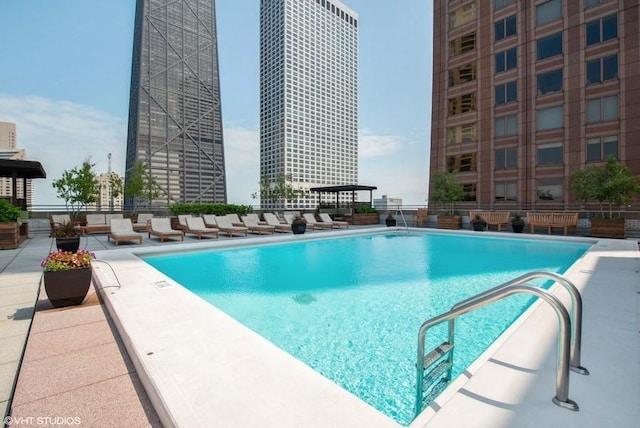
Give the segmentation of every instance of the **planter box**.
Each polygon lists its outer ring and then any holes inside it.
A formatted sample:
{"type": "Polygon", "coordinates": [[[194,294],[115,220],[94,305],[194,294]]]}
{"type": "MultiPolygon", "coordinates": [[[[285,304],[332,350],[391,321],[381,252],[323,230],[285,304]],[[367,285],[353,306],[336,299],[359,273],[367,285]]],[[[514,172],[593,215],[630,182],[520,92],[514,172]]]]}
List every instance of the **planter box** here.
{"type": "Polygon", "coordinates": [[[380,222],[379,213],[354,213],[351,219],[351,224],[356,225],[366,225],[379,224],[380,222]]]}
{"type": "Polygon", "coordinates": [[[20,242],[19,227],[17,222],[10,223],[0,223],[0,249],[13,249],[17,248],[20,242]]]}
{"type": "Polygon", "coordinates": [[[608,219],[604,220],[590,220],[590,236],[595,237],[610,238],[625,239],[625,219],[614,219],[612,220],[608,219]]]}
{"type": "Polygon", "coordinates": [[[58,271],[44,271],[44,283],[47,296],[53,306],[57,308],[82,304],[86,296],[91,283],[92,273],[91,268],[82,268],[78,269],[74,269],[58,271]]]}
{"type": "Polygon", "coordinates": [[[444,229],[461,229],[462,223],[462,216],[448,216],[438,215],[437,220],[437,228],[444,229]]]}

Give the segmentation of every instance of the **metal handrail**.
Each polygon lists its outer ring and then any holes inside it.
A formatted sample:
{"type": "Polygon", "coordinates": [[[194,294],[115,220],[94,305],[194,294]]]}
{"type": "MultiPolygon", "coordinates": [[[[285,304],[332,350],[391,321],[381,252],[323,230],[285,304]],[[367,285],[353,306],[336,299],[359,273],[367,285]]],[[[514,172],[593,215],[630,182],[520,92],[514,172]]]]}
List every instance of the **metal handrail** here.
{"type": "Polygon", "coordinates": [[[514,294],[521,293],[536,295],[551,305],[559,321],[558,350],[556,365],[556,394],[552,400],[558,406],[576,411],[579,409],[577,403],[568,398],[571,339],[569,334],[571,321],[568,312],[559,299],[549,292],[543,289],[528,285],[520,284],[514,284],[506,288],[486,291],[481,299],[473,299],[469,302],[457,305],[457,307],[424,322],[419,329],[417,360],[416,365],[417,373],[416,396],[416,416],[422,411],[424,362],[424,345],[426,333],[429,328],[442,322],[449,321],[449,343],[453,346],[455,318],[466,313],[514,294]]]}
{"type": "Polygon", "coordinates": [[[570,370],[583,375],[589,375],[588,369],[580,365],[581,363],[582,311],[582,299],[580,293],[573,283],[561,275],[553,272],[533,271],[516,278],[484,292],[460,302],[452,306],[452,310],[464,304],[479,300],[486,294],[495,291],[507,288],[516,284],[522,284],[532,279],[540,278],[551,279],[561,284],[568,291],[571,298],[571,306],[569,310],[571,319],[571,337],[570,370]]]}
{"type": "Polygon", "coordinates": [[[409,229],[408,231],[408,225],[405,217],[403,212],[401,208],[397,208],[396,210],[396,214],[397,216],[399,212],[403,221],[405,228],[408,233],[409,229]]]}

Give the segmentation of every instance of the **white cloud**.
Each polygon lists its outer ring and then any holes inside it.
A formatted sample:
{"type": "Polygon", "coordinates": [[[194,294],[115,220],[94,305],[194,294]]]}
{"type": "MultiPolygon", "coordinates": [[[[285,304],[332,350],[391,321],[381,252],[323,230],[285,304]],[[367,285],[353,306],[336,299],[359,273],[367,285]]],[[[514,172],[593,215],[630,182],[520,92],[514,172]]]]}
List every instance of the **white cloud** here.
{"type": "Polygon", "coordinates": [[[390,135],[375,135],[370,129],[362,129],[359,134],[358,149],[360,158],[377,157],[386,155],[391,153],[398,149],[401,145],[401,137],[390,135]]]}

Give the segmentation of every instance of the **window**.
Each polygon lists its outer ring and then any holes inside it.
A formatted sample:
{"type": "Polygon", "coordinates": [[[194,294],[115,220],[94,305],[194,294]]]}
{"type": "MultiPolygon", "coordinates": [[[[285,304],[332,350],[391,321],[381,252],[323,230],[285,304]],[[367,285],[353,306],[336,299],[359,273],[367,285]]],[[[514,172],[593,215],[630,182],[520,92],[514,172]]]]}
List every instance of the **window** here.
{"type": "Polygon", "coordinates": [[[606,121],[616,120],[619,118],[618,109],[618,95],[616,95],[587,100],[587,123],[594,123],[606,121]]]}
{"type": "Polygon", "coordinates": [[[609,157],[613,157],[618,160],[618,136],[609,136],[607,137],[587,138],[587,162],[598,162],[606,160],[609,157]]]}
{"type": "Polygon", "coordinates": [[[476,79],[476,63],[472,63],[462,66],[458,67],[450,71],[449,72],[449,87],[468,82],[472,81],[476,79]]]}
{"type": "Polygon", "coordinates": [[[562,32],[560,32],[537,40],[537,59],[540,60],[562,54],[563,50],[562,43],[562,32]]]}
{"type": "Polygon", "coordinates": [[[495,86],[495,91],[496,105],[506,104],[517,100],[517,81],[514,81],[503,84],[495,86]]]}
{"type": "Polygon", "coordinates": [[[467,94],[447,100],[449,101],[449,107],[448,112],[449,116],[463,113],[471,111],[475,111],[476,107],[476,96],[476,93],[467,94]]]}
{"type": "Polygon", "coordinates": [[[475,3],[470,3],[459,8],[449,13],[449,30],[454,29],[472,21],[475,20],[476,16],[475,3]]]}
{"type": "Polygon", "coordinates": [[[608,40],[618,38],[617,19],[617,14],[616,14],[586,23],[586,42],[587,46],[597,44],[608,40]]]}
{"type": "Polygon", "coordinates": [[[537,147],[537,166],[549,165],[562,164],[563,160],[563,143],[552,143],[550,144],[542,144],[537,147]]]}
{"type": "Polygon", "coordinates": [[[513,181],[508,181],[504,182],[495,182],[495,201],[517,201],[517,182],[513,181]]]}
{"type": "Polygon", "coordinates": [[[585,9],[587,9],[598,5],[607,1],[608,0],[585,0],[585,9]]]}
{"type": "Polygon", "coordinates": [[[450,156],[448,159],[448,172],[465,172],[476,171],[476,153],[467,153],[459,155],[455,156],[450,156]]]}
{"type": "Polygon", "coordinates": [[[562,18],[562,0],[550,0],[536,6],[536,26],[540,26],[558,19],[562,18]]]}
{"type": "Polygon", "coordinates": [[[498,10],[516,2],[516,0],[494,0],[494,10],[498,10]]]}
{"type": "Polygon", "coordinates": [[[563,196],[563,182],[562,178],[552,178],[550,179],[539,179],[537,182],[537,198],[540,200],[552,201],[555,200],[562,200],[563,196]]]}
{"type": "Polygon", "coordinates": [[[508,70],[517,67],[517,48],[515,47],[495,54],[495,61],[496,73],[508,70]]]}
{"type": "Polygon", "coordinates": [[[561,69],[556,70],[540,74],[537,77],[537,91],[538,95],[542,95],[555,92],[562,91],[563,85],[563,70],[561,69]]]}
{"type": "Polygon", "coordinates": [[[553,129],[562,128],[563,124],[563,106],[554,107],[539,109],[536,112],[536,130],[541,131],[553,129]]]}
{"type": "Polygon", "coordinates": [[[448,129],[448,144],[457,144],[476,141],[477,138],[476,133],[476,123],[471,123],[450,127],[448,129]]]}
{"type": "Polygon", "coordinates": [[[476,201],[476,183],[464,183],[462,184],[463,190],[463,201],[476,201]]]}
{"type": "Polygon", "coordinates": [[[517,133],[517,114],[514,114],[506,116],[500,117],[495,118],[494,124],[495,132],[495,137],[502,137],[516,135],[517,133]]]}
{"type": "Polygon", "coordinates": [[[618,78],[618,55],[617,54],[601,58],[587,62],[587,85],[597,83],[618,78]]]}
{"type": "Polygon", "coordinates": [[[513,147],[514,148],[497,149],[495,152],[495,170],[502,170],[513,169],[517,168],[517,148],[513,147]]]}
{"type": "Polygon", "coordinates": [[[499,21],[495,22],[494,26],[495,32],[495,41],[501,40],[516,34],[517,30],[516,21],[516,14],[506,18],[499,21]]]}
{"type": "Polygon", "coordinates": [[[468,34],[449,42],[450,50],[450,57],[454,57],[474,50],[476,46],[476,32],[468,34]]]}

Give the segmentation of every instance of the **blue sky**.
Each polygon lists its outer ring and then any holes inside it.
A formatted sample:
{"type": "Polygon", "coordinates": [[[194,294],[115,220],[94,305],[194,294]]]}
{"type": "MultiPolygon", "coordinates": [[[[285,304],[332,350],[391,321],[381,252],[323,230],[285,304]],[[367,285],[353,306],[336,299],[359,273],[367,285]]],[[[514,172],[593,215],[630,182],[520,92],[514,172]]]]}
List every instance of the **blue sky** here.
{"type": "MultiPolygon", "coordinates": [[[[18,147],[26,149],[27,159],[41,161],[47,173],[47,180],[35,180],[37,205],[60,205],[50,182],[89,157],[98,173],[108,172],[107,155],[112,152],[112,170],[123,175],[126,142],[135,0],[1,0],[0,57],[0,121],[17,123],[18,147]]],[[[402,197],[406,205],[424,205],[427,194],[431,105],[432,2],[423,0],[343,0],[345,4],[359,14],[359,184],[378,186],[374,196],[402,197]]],[[[259,0],[216,0],[216,6],[228,198],[228,203],[257,204],[250,196],[259,188],[259,0]]]]}

